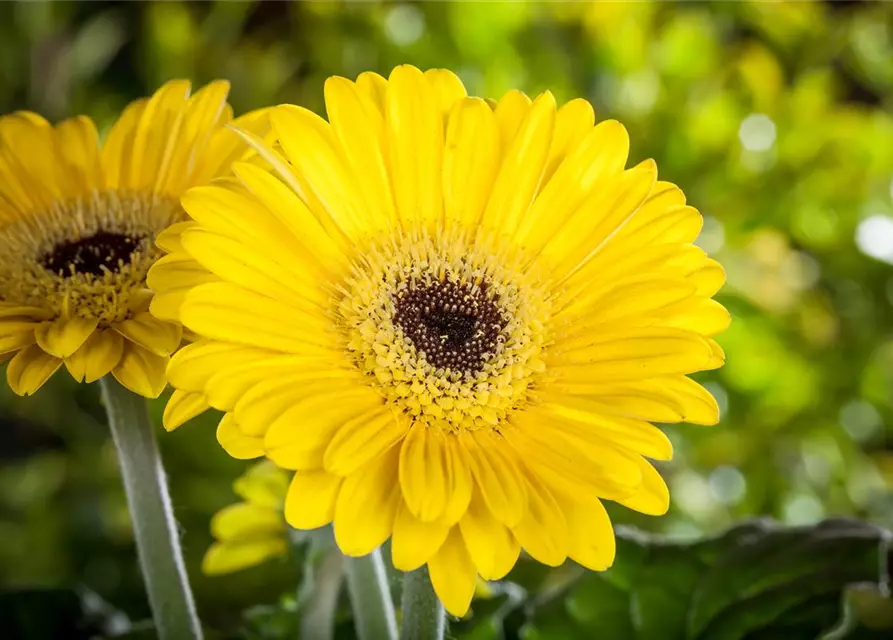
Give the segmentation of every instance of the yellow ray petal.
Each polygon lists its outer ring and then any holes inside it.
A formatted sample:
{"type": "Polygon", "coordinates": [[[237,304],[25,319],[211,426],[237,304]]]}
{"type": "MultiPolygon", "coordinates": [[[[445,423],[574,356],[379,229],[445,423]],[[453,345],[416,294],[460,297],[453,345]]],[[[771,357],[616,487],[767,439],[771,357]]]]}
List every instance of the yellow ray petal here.
{"type": "Polygon", "coordinates": [[[509,572],[519,558],[520,546],[510,529],[496,519],[491,513],[479,491],[476,491],[467,510],[458,524],[466,547],[480,576],[486,580],[499,580],[509,572]]]}
{"type": "Polygon", "coordinates": [[[468,432],[463,430],[458,437],[463,449],[467,463],[489,509],[499,521],[511,527],[517,524],[523,516],[526,509],[526,496],[524,479],[512,449],[500,435],[483,430],[468,432]]]}
{"type": "Polygon", "coordinates": [[[593,571],[601,571],[610,567],[614,561],[616,550],[616,542],[611,522],[605,509],[600,501],[581,503],[556,494],[567,524],[568,538],[568,556],[576,562],[593,571]]]}
{"type": "Polygon", "coordinates": [[[119,365],[124,352],[124,340],[121,335],[110,329],[94,331],[80,348],[73,354],[65,359],[66,368],[75,380],[90,383],[95,381],[106,375],[119,365]]]}
{"type": "Polygon", "coordinates": [[[270,538],[285,534],[285,522],[282,515],[278,511],[247,503],[238,503],[226,506],[211,518],[210,529],[213,536],[220,541],[231,541],[236,542],[270,538]]]}
{"type": "Polygon", "coordinates": [[[505,230],[508,234],[513,235],[522,219],[527,213],[539,187],[552,138],[556,111],[555,100],[551,93],[546,92],[537,98],[520,126],[517,134],[506,152],[484,213],[483,220],[485,225],[505,230]]]}
{"type": "Polygon", "coordinates": [[[329,524],[334,517],[337,498],[344,478],[321,471],[296,472],[289,486],[285,502],[285,518],[292,527],[303,530],[315,529],[329,524]]]}
{"type": "Polygon", "coordinates": [[[207,550],[202,563],[202,572],[207,575],[212,576],[222,575],[238,571],[261,564],[272,558],[286,555],[288,551],[288,542],[285,538],[239,543],[215,543],[207,550]]]}
{"type": "Polygon", "coordinates": [[[137,314],[131,318],[115,325],[114,330],[132,342],[159,356],[169,355],[179,347],[182,336],[182,330],[179,325],[157,319],[147,312],[137,314]]]}
{"type": "Polygon", "coordinates": [[[325,95],[327,115],[350,169],[351,180],[356,183],[368,210],[370,225],[393,225],[398,222],[385,154],[385,135],[383,115],[372,99],[346,78],[332,77],[325,82],[325,95]]]}
{"type": "Polygon", "coordinates": [[[595,115],[592,107],[589,102],[583,99],[573,99],[559,108],[556,115],[555,129],[544,174],[544,182],[550,179],[558,165],[568,154],[588,133],[594,127],[595,115]]]}
{"type": "Polygon", "coordinates": [[[74,318],[59,318],[52,322],[47,322],[38,326],[35,331],[35,337],[38,345],[49,354],[57,358],[65,358],[76,352],[96,329],[98,324],[98,319],[74,318]]]}
{"type": "Polygon", "coordinates": [[[443,120],[438,104],[439,97],[421,71],[408,65],[395,67],[389,78],[386,109],[386,144],[393,188],[399,217],[406,224],[425,229],[441,221],[443,213],[442,186],[442,168],[444,137],[443,120]]]}
{"type": "Polygon", "coordinates": [[[30,395],[36,392],[58,369],[63,361],[47,353],[37,345],[30,345],[20,350],[7,365],[7,381],[12,391],[18,395],[30,395]]]}
{"type": "Polygon", "coordinates": [[[111,373],[119,383],[133,392],[148,398],[156,398],[161,394],[167,382],[165,370],[170,357],[157,355],[131,342],[125,342],[122,355],[117,365],[112,369],[111,373]]]}
{"type": "Polygon", "coordinates": [[[549,489],[536,475],[525,470],[527,484],[528,508],[522,520],[512,528],[512,532],[524,550],[536,560],[549,566],[559,566],[566,559],[568,547],[568,538],[567,527],[563,513],[549,489]]]}
{"type": "Polygon", "coordinates": [[[466,548],[458,526],[454,526],[444,543],[428,563],[430,578],[436,594],[450,614],[459,617],[464,616],[467,612],[474,593],[477,576],[477,571],[466,548]]]}
{"type": "Polygon", "coordinates": [[[399,449],[393,446],[390,451],[384,453],[361,469],[346,478],[339,493],[335,510],[334,529],[336,542],[343,553],[350,556],[363,556],[378,548],[391,535],[397,509],[401,501],[397,472],[399,449]]]}
{"type": "Polygon", "coordinates": [[[165,406],[163,417],[163,426],[168,431],[172,431],[193,418],[210,408],[204,397],[201,393],[197,393],[175,390],[165,406]]]}
{"type": "Polygon", "coordinates": [[[446,438],[440,429],[428,426],[421,422],[416,422],[410,429],[401,446],[399,475],[400,483],[407,508],[416,517],[425,522],[430,522],[439,519],[447,505],[448,491],[452,481],[449,474],[451,470],[449,463],[446,438]]]}
{"type": "Polygon", "coordinates": [[[474,225],[480,220],[491,193],[492,185],[499,167],[499,131],[492,109],[483,101],[477,98],[468,98],[457,102],[450,115],[447,129],[443,173],[445,215],[448,222],[474,225]]]}
{"type": "Polygon", "coordinates": [[[337,338],[330,322],[325,313],[310,306],[300,309],[280,301],[268,298],[229,283],[220,282],[201,285],[190,291],[180,310],[180,315],[184,325],[198,334],[216,340],[289,353],[324,356],[337,348],[337,338]]]}
{"type": "Polygon", "coordinates": [[[263,455],[263,438],[248,436],[241,432],[232,414],[226,413],[219,423],[216,433],[217,441],[229,455],[237,459],[254,459],[263,455]]]}
{"type": "Polygon", "coordinates": [[[644,514],[658,516],[663,515],[668,511],[670,499],[669,491],[662,477],[648,461],[640,458],[637,461],[642,473],[642,486],[636,493],[629,497],[617,500],[621,504],[629,508],[644,514]]]}
{"type": "Polygon", "coordinates": [[[324,467],[328,472],[344,476],[351,474],[355,475],[358,470],[391,448],[405,437],[410,426],[403,417],[397,415],[390,407],[382,405],[378,409],[354,418],[344,423],[335,433],[326,449],[324,457],[324,467]]]}
{"type": "Polygon", "coordinates": [[[450,526],[441,521],[429,522],[423,522],[413,515],[402,500],[395,518],[391,543],[392,561],[395,568],[405,572],[417,569],[428,561],[444,542],[450,530],[450,526]]]}

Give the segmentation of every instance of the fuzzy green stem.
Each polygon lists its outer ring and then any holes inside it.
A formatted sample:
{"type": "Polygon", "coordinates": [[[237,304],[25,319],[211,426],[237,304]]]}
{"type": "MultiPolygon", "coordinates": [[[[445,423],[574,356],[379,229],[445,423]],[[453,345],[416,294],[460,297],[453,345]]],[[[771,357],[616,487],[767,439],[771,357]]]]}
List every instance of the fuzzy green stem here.
{"type": "Polygon", "coordinates": [[[354,624],[359,640],[397,640],[396,619],[385,566],[379,549],[365,556],[356,558],[346,557],[346,569],[347,585],[354,617],[354,624]]]}
{"type": "Polygon", "coordinates": [[[298,594],[298,603],[300,619],[300,634],[298,638],[312,640],[331,640],[334,636],[336,615],[341,587],[343,581],[345,559],[335,543],[331,528],[327,526],[313,531],[300,531],[290,528],[290,541],[297,557],[303,557],[303,573],[298,594]]]}
{"type": "Polygon", "coordinates": [[[118,454],[128,504],[132,520],[138,556],[153,615],[157,635],[160,640],[201,640],[202,632],[184,564],[164,471],[145,400],[122,386],[109,375],[101,380],[102,394],[112,435],[118,454]]]}
{"type": "Polygon", "coordinates": [[[445,618],[444,609],[433,588],[426,567],[422,567],[411,572],[405,573],[404,578],[402,600],[402,626],[401,639],[406,640],[443,640],[445,630],[445,618]]]}

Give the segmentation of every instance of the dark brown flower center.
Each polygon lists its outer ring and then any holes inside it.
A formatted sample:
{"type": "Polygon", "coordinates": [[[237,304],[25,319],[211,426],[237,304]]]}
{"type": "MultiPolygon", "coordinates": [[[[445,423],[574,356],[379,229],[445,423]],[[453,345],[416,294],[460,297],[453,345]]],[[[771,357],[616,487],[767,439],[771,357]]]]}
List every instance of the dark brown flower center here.
{"type": "Polygon", "coordinates": [[[41,258],[40,262],[45,269],[60,276],[70,276],[73,272],[101,276],[105,270],[116,273],[122,265],[130,263],[132,253],[141,246],[143,238],[125,234],[100,231],[94,235],[74,241],[67,241],[59,244],[41,258]]]}
{"type": "Polygon", "coordinates": [[[494,350],[506,323],[498,306],[487,294],[486,287],[440,281],[433,284],[414,286],[396,295],[394,323],[413,344],[418,352],[431,364],[436,367],[464,373],[473,373],[480,370],[483,364],[494,350]]]}

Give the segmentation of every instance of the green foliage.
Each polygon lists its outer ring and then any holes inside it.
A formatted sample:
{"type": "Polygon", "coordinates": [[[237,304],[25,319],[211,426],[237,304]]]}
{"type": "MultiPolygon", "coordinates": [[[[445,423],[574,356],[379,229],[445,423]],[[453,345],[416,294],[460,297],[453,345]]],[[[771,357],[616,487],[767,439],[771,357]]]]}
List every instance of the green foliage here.
{"type": "Polygon", "coordinates": [[[843,594],[849,585],[863,583],[885,588],[889,579],[887,563],[889,533],[857,521],[830,520],[811,528],[781,528],[769,521],[755,521],[736,526],[719,536],[690,543],[676,543],[650,538],[639,533],[627,533],[620,538],[617,564],[606,573],[584,573],[556,596],[533,610],[532,619],[521,631],[524,640],[585,638],[597,633],[606,637],[671,640],[753,640],[765,638],[815,639],[833,627],[840,617],[843,594]]]}

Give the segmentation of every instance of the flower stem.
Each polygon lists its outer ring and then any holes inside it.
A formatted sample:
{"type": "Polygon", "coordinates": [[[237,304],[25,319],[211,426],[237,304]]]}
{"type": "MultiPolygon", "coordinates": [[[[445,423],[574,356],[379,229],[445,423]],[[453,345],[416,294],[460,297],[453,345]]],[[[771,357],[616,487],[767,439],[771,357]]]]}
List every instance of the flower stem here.
{"type": "Polygon", "coordinates": [[[404,579],[402,599],[402,630],[401,637],[405,640],[443,640],[445,627],[445,616],[443,606],[435,593],[428,574],[427,567],[423,566],[418,569],[404,574],[404,579]]]}
{"type": "Polygon", "coordinates": [[[138,556],[152,611],[157,635],[160,640],[201,640],[202,634],[184,564],[167,486],[166,479],[145,400],[122,386],[109,375],[101,380],[102,394],[114,443],[118,453],[127,500],[132,519],[138,556]]]}
{"type": "Polygon", "coordinates": [[[298,594],[298,604],[300,619],[300,639],[330,640],[334,637],[336,616],[341,586],[343,581],[345,559],[335,543],[331,528],[327,526],[313,531],[298,531],[290,528],[290,541],[298,556],[304,555],[303,573],[298,594]]]}
{"type": "Polygon", "coordinates": [[[368,555],[356,558],[350,557],[346,558],[346,569],[347,585],[354,617],[354,624],[359,640],[397,640],[396,619],[385,566],[378,548],[368,555]]]}

